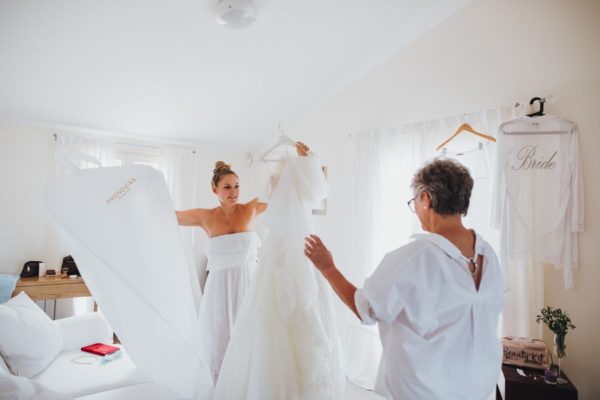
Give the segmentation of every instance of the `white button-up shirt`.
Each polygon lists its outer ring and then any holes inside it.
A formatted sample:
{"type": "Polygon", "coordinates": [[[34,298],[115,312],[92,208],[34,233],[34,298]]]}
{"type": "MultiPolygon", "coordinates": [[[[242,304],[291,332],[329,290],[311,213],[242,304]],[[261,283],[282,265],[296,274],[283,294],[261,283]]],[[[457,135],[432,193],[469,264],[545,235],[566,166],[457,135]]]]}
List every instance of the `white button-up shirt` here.
{"type": "Polygon", "coordinates": [[[483,256],[483,270],[479,290],[476,290],[472,276],[458,248],[440,234],[419,234],[413,236],[416,240],[386,255],[374,273],[355,294],[355,304],[364,324],[378,323],[383,352],[375,390],[390,399],[438,399],[483,400],[493,391],[501,369],[501,346],[496,332],[498,317],[504,302],[504,283],[496,255],[488,243],[476,234],[475,252],[483,256]]]}

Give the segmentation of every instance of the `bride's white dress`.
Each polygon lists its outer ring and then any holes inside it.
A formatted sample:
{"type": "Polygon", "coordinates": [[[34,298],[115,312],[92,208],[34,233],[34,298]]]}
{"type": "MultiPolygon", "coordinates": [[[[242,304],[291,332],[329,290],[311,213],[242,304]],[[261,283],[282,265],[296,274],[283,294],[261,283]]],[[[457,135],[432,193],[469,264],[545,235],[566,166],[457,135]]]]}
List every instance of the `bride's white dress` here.
{"type": "Polygon", "coordinates": [[[238,311],[248,288],[257,263],[257,254],[260,243],[258,235],[254,232],[241,232],[209,238],[207,243],[206,254],[208,261],[207,268],[209,272],[199,313],[199,319],[201,326],[201,340],[206,350],[207,364],[214,382],[216,381],[238,311]]]}
{"type": "Polygon", "coordinates": [[[341,347],[335,326],[331,290],[303,253],[304,237],[313,232],[311,210],[317,206],[327,194],[327,186],[320,165],[314,156],[290,158],[282,173],[273,194],[263,221],[269,232],[263,242],[262,256],[250,287],[238,314],[216,385],[214,398],[231,400],[252,399],[268,400],[317,399],[338,399],[343,397],[345,380],[342,368],[342,356],[341,347]]]}

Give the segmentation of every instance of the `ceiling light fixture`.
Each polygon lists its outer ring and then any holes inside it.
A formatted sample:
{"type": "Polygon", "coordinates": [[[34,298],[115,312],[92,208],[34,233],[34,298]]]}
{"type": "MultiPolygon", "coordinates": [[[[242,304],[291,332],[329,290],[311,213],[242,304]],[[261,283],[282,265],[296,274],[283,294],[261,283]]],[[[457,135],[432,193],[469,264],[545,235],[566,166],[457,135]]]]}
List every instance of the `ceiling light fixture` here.
{"type": "Polygon", "coordinates": [[[224,27],[231,29],[245,29],[256,21],[256,8],[254,2],[251,0],[220,0],[216,8],[216,12],[217,22],[224,27]]]}

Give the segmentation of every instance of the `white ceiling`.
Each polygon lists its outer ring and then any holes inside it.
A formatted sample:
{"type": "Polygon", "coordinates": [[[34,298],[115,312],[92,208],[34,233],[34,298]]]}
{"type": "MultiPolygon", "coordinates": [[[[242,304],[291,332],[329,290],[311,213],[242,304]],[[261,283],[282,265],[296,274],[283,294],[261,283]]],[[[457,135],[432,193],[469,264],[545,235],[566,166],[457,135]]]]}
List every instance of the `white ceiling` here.
{"type": "Polygon", "coordinates": [[[337,92],[466,4],[469,0],[255,0],[258,11],[257,22],[246,30],[232,31],[217,25],[214,12],[217,0],[97,0],[0,0],[0,117],[50,124],[60,124],[169,140],[186,141],[237,148],[254,148],[277,133],[277,123],[301,117],[332,97],[337,92]]]}

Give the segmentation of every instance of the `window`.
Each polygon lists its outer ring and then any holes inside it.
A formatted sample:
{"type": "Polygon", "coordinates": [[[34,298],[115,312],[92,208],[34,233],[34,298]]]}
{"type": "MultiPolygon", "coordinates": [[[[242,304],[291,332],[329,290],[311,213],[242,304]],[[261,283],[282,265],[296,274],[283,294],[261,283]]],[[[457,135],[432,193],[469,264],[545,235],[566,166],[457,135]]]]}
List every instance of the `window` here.
{"type": "Polygon", "coordinates": [[[138,145],[123,143],[116,143],[114,147],[113,158],[111,161],[112,166],[133,165],[146,165],[158,169],[159,165],[159,148],[155,146],[145,145],[138,145]]]}

